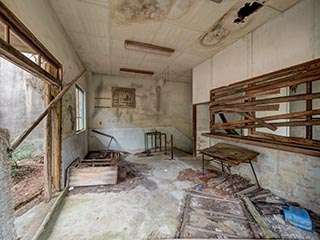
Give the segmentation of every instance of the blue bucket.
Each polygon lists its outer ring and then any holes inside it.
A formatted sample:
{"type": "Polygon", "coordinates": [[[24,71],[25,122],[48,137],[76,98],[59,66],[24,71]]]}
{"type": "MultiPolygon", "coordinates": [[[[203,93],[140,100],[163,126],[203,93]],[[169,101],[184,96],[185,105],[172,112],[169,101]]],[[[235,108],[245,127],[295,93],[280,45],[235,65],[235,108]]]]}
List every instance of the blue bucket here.
{"type": "Polygon", "coordinates": [[[310,216],[306,210],[300,207],[297,207],[289,206],[289,209],[283,209],[284,214],[284,218],[286,222],[288,222],[292,225],[306,231],[312,232],[313,230],[312,221],[310,217],[310,216]]]}

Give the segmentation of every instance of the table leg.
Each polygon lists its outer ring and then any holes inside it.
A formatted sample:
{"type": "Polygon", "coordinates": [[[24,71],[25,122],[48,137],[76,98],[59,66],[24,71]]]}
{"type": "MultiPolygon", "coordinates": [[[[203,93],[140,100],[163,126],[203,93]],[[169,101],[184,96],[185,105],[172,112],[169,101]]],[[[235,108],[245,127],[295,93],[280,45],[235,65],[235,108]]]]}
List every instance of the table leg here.
{"type": "Polygon", "coordinates": [[[221,162],[222,172],[226,172],[224,170],[224,166],[222,160],[221,162]]]}
{"type": "Polygon", "coordinates": [[[260,185],[257,177],[253,166],[251,160],[249,160],[249,162],[251,166],[255,179],[258,187],[260,188],[260,185]]]}
{"type": "Polygon", "coordinates": [[[204,176],[205,169],[204,168],[204,154],[202,154],[202,175],[204,176]]]}

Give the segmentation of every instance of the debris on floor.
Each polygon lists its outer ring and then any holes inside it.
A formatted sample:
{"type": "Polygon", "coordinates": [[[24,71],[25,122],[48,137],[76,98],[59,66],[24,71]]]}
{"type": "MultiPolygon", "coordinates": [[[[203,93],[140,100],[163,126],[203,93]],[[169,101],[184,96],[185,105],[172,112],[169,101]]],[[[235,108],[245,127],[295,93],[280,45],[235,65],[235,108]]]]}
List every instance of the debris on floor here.
{"type": "Polygon", "coordinates": [[[90,186],[103,185],[116,184],[118,180],[118,168],[117,163],[121,155],[119,151],[110,151],[97,151],[89,152],[86,157],[82,160],[78,159],[74,161],[68,169],[67,182],[67,186],[71,188],[83,186],[90,186]]]}
{"type": "MultiPolygon", "coordinates": [[[[216,177],[212,178],[205,182],[198,180],[205,187],[198,191],[192,190],[187,196],[185,209],[189,209],[189,213],[183,219],[187,228],[182,227],[181,234],[182,237],[204,238],[262,238],[264,237],[294,239],[318,239],[319,227],[319,215],[309,211],[313,224],[314,233],[304,231],[285,222],[283,215],[283,209],[289,208],[283,200],[266,189],[261,188],[238,175],[234,174],[228,174],[216,172],[216,177]],[[230,230],[223,225],[223,221],[218,221],[219,225],[209,220],[220,215],[227,219],[229,224],[233,223],[235,218],[239,218],[238,214],[242,214],[242,216],[254,216],[246,219],[246,222],[251,222],[250,227],[245,228],[238,225],[231,225],[230,230]],[[239,200],[241,208],[236,209],[229,204],[239,200]],[[222,204],[214,203],[213,198],[220,198],[225,199],[219,201],[227,201],[222,204]],[[195,197],[200,195],[207,200],[194,200],[195,197]],[[198,216],[200,211],[204,220],[198,216]],[[238,229],[235,234],[231,229],[238,229]],[[192,221],[195,217],[192,215],[197,215],[196,220],[192,221]],[[203,224],[197,224],[203,220],[203,224]]],[[[200,179],[194,172],[187,169],[180,173],[179,177],[186,177],[186,171],[190,172],[194,179],[200,179]]],[[[202,180],[206,179],[206,175],[212,175],[212,171],[207,170],[207,174],[202,177],[202,180]]]]}
{"type": "Polygon", "coordinates": [[[15,175],[12,178],[12,187],[14,208],[16,216],[20,216],[34,206],[42,201],[43,201],[43,184],[44,180],[43,171],[43,159],[42,155],[37,157],[31,158],[19,161],[17,164],[15,171],[16,171],[15,175]]]}

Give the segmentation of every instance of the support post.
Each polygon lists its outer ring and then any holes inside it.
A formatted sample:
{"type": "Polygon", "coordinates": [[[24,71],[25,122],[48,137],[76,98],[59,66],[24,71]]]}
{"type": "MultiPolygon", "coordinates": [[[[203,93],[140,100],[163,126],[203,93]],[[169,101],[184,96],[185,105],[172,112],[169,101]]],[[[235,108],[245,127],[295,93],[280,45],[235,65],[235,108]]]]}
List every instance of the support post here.
{"type": "Polygon", "coordinates": [[[193,116],[192,114],[193,118],[193,139],[192,137],[193,143],[193,156],[196,157],[196,153],[197,139],[197,105],[195,104],[193,104],[192,108],[193,116]]]}
{"type": "MultiPolygon", "coordinates": [[[[62,101],[58,102],[54,108],[53,115],[53,128],[54,142],[53,140],[54,146],[54,162],[53,171],[54,181],[53,180],[55,192],[56,191],[60,191],[60,186],[61,166],[61,159],[62,139],[62,101]]],[[[56,96],[61,92],[61,88],[59,87],[54,90],[54,95],[56,96]]]]}
{"type": "MultiPolygon", "coordinates": [[[[306,126],[306,139],[312,139],[313,137],[313,129],[312,125],[308,125],[310,126],[306,126]]],[[[306,85],[306,94],[312,94],[312,82],[307,82],[306,85]]],[[[306,100],[306,111],[308,111],[312,110],[312,100],[306,100]]],[[[312,115],[308,116],[306,118],[307,121],[311,121],[312,119],[312,115]]]]}
{"type": "MultiPolygon", "coordinates": [[[[45,199],[47,202],[51,199],[52,187],[52,177],[51,179],[52,173],[52,126],[51,109],[50,109],[47,114],[44,129],[44,195],[45,199]]],[[[45,87],[45,102],[46,106],[50,103],[51,99],[51,88],[49,84],[47,83],[45,87]]]]}

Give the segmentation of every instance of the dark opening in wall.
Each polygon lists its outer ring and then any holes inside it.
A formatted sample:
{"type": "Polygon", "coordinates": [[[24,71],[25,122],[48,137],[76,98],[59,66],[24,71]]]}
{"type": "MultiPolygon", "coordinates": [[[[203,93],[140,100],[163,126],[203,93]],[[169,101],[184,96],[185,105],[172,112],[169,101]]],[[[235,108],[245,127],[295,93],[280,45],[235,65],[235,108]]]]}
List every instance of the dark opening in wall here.
{"type": "Polygon", "coordinates": [[[240,9],[237,14],[238,16],[239,17],[234,20],[234,23],[240,23],[244,21],[244,19],[252,14],[262,7],[264,5],[258,2],[254,2],[252,3],[248,2],[241,8],[240,9]]]}

